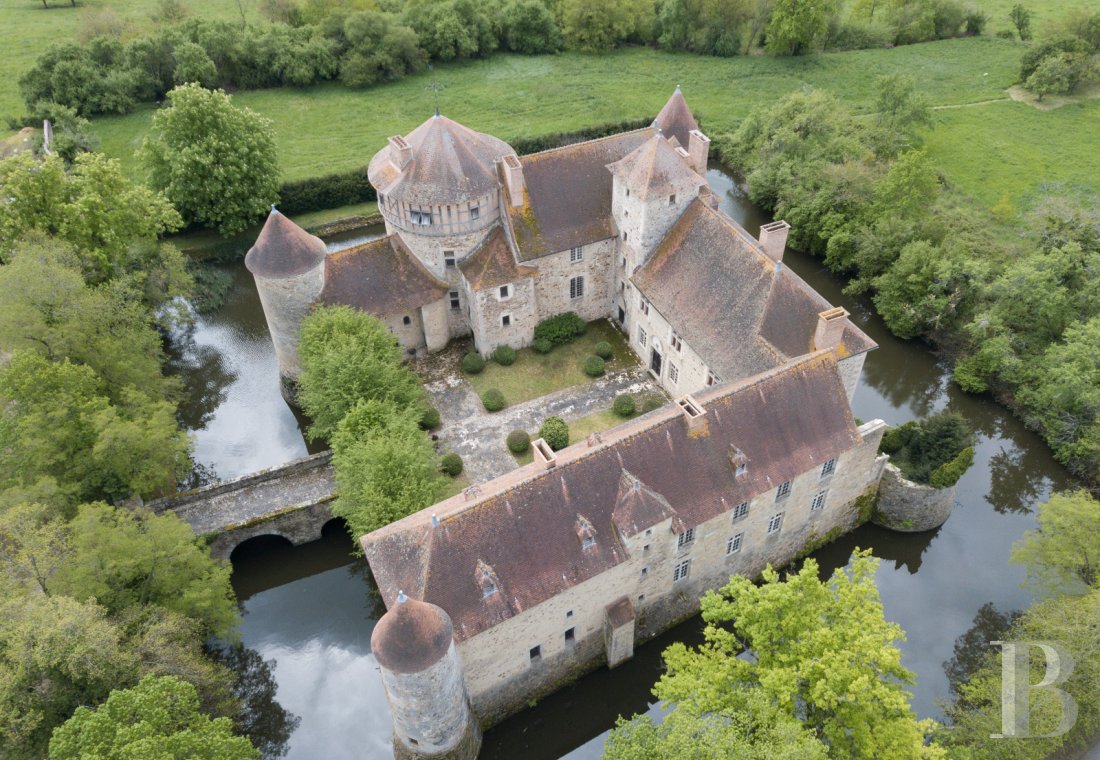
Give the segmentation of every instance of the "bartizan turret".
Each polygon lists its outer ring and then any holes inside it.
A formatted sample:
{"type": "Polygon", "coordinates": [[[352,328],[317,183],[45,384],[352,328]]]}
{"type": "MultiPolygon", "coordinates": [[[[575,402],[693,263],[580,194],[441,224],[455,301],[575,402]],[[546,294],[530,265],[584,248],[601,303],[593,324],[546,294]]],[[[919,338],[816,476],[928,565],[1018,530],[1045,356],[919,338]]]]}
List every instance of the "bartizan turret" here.
{"type": "Polygon", "coordinates": [[[379,665],[392,716],[394,756],[398,760],[475,760],[481,745],[481,731],[470,710],[461,664],[454,644],[452,622],[446,612],[438,606],[409,598],[400,592],[394,604],[375,626],[371,640],[372,652],[379,665]]]}
{"type": "Polygon", "coordinates": [[[254,277],[271,337],[273,341],[284,391],[296,381],[301,370],[297,354],[302,322],[320,293],[323,285],[326,247],[323,241],[307,232],[273,207],[256,243],[245,256],[245,265],[254,277]]]}

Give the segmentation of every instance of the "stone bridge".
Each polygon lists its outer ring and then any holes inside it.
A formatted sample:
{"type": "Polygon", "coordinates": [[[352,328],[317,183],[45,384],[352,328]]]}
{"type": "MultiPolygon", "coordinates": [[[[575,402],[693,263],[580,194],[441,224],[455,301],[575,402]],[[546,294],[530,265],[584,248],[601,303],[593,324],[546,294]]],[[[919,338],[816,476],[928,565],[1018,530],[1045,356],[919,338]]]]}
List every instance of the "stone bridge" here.
{"type": "Polygon", "coordinates": [[[282,536],[295,545],[319,539],[324,524],[332,519],[330,504],[334,497],[335,483],[330,450],[279,466],[256,472],[237,479],[218,483],[196,490],[151,502],[148,506],[156,513],[172,511],[191,526],[197,535],[212,535],[211,550],[215,557],[227,558],[238,545],[249,539],[263,535],[282,536]]]}

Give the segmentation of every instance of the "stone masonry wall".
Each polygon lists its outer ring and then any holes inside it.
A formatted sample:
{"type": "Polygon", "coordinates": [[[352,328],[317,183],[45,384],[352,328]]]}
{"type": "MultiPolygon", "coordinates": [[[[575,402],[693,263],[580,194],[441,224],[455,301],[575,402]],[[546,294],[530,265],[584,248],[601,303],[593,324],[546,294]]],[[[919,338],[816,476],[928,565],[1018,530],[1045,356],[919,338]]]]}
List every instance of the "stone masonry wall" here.
{"type": "MultiPolygon", "coordinates": [[[[652,351],[657,347],[662,357],[662,364],[659,382],[673,397],[695,392],[705,387],[709,368],[702,358],[685,342],[681,340],[681,350],[672,348],[672,326],[652,305],[648,306],[648,315],[641,306],[643,299],[639,291],[629,287],[626,292],[633,293],[633,298],[627,298],[628,316],[626,325],[629,335],[629,344],[647,368],[651,368],[652,351]],[[641,344],[641,330],[645,331],[645,346],[641,344]],[[675,368],[676,381],[672,378],[675,368]]],[[[732,381],[740,378],[720,378],[726,381],[732,381]]]]}
{"type": "Polygon", "coordinates": [[[956,490],[955,486],[939,489],[907,480],[896,466],[887,463],[882,478],[873,521],[878,525],[902,532],[919,532],[938,528],[949,518],[953,508],[956,490]]]}
{"type": "Polygon", "coordinates": [[[838,360],[838,370],[850,404],[857,388],[867,354],[865,352],[838,360]]]}
{"type": "Polygon", "coordinates": [[[282,279],[254,278],[267,324],[274,346],[281,376],[296,379],[301,371],[298,355],[301,325],[312,304],[320,294],[323,285],[324,267],[320,265],[298,276],[282,279]]]}
{"type": "Polygon", "coordinates": [[[534,279],[528,278],[508,283],[509,296],[505,298],[500,297],[500,287],[494,287],[473,293],[475,307],[471,314],[475,346],[482,355],[488,358],[498,345],[508,345],[517,349],[530,345],[536,321],[534,279]],[[505,327],[502,323],[504,315],[510,316],[510,325],[505,327]]]}
{"type": "Polygon", "coordinates": [[[588,322],[611,315],[611,288],[615,246],[613,238],[582,246],[583,261],[571,262],[569,250],[538,258],[533,263],[539,270],[536,280],[536,322],[564,312],[575,311],[588,322]],[[570,299],[570,280],[577,276],[584,276],[584,296],[576,299],[570,299]]]}
{"type": "Polygon", "coordinates": [[[426,346],[422,317],[419,308],[409,312],[387,315],[380,318],[406,351],[413,352],[426,346]],[[403,324],[407,317],[409,324],[403,324]]]}

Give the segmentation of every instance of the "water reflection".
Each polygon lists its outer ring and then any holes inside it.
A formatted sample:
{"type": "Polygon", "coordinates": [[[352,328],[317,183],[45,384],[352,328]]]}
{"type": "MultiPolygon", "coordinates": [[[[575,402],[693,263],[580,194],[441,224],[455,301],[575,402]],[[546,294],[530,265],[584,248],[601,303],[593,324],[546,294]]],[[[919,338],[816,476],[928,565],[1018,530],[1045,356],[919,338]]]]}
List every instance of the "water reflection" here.
{"type": "Polygon", "coordinates": [[[987,602],[980,607],[974,618],[972,626],[956,639],[953,657],[944,663],[944,670],[948,680],[948,689],[954,697],[960,696],[959,687],[975,673],[991,652],[990,642],[1003,639],[1010,626],[1021,614],[1017,611],[1002,613],[991,603],[987,602]]]}
{"type": "Polygon", "coordinates": [[[274,660],[265,660],[256,650],[238,645],[225,647],[214,653],[215,658],[235,673],[238,679],[235,693],[242,706],[235,719],[242,733],[248,737],[266,760],[285,756],[288,750],[288,740],[302,720],[284,708],[275,698],[277,686],[273,670],[276,664],[274,660]]]}

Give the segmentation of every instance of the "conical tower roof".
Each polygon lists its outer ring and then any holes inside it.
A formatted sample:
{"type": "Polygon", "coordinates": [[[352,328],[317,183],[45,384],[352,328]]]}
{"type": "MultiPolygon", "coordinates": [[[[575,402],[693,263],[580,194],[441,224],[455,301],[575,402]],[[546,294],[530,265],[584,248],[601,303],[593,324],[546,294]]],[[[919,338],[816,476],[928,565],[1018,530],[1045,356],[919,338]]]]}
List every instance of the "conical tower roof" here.
{"type": "Polygon", "coordinates": [[[683,96],[679,84],[655,119],[655,125],[661,129],[668,138],[675,137],[681,147],[688,149],[690,131],[699,129],[698,124],[695,119],[683,96]]]}
{"type": "Polygon", "coordinates": [[[245,265],[253,275],[269,279],[283,279],[301,275],[322,263],[326,254],[326,244],[319,238],[308,233],[273,207],[255,243],[245,256],[245,265]]]}
{"type": "Polygon", "coordinates": [[[686,183],[697,187],[706,184],[706,180],[692,169],[685,158],[659,133],[655,133],[652,137],[618,162],[608,165],[608,169],[629,187],[643,200],[648,200],[675,192],[686,183]]]}
{"type": "Polygon", "coordinates": [[[495,190],[500,182],[495,164],[498,159],[515,152],[507,143],[492,136],[474,131],[444,116],[435,114],[404,138],[412,152],[408,162],[402,166],[393,146],[388,146],[373,157],[367,174],[377,190],[385,194],[388,200],[403,201],[415,206],[444,205],[477,199],[495,190]]]}
{"type": "Polygon", "coordinates": [[[446,655],[452,643],[453,629],[452,623],[446,612],[436,605],[409,598],[400,592],[395,603],[377,623],[371,636],[371,651],[380,665],[390,671],[402,674],[409,674],[422,672],[436,663],[446,655]]]}

